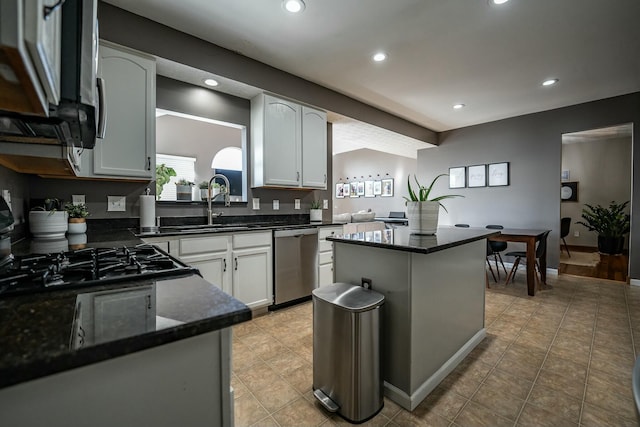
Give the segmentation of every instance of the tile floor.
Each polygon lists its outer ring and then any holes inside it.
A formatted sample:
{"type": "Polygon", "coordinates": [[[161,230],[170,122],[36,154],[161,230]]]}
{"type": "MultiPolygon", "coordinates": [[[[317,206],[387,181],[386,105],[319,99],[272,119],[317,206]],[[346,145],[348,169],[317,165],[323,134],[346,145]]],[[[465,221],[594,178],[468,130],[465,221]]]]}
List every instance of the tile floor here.
{"type": "MultiPolygon", "coordinates": [[[[527,297],[523,274],[519,274],[514,285],[492,284],[486,295],[486,316],[487,338],[412,412],[406,411],[386,398],[383,411],[365,425],[386,426],[637,426],[630,377],[636,354],[640,351],[640,289],[617,282],[566,275],[548,275],[547,283],[554,288],[538,292],[535,297],[527,297]]],[[[237,426],[317,426],[348,425],[340,417],[324,412],[313,399],[312,392],[312,309],[310,302],[266,315],[234,327],[232,384],[235,390],[235,421],[237,426]]]]}

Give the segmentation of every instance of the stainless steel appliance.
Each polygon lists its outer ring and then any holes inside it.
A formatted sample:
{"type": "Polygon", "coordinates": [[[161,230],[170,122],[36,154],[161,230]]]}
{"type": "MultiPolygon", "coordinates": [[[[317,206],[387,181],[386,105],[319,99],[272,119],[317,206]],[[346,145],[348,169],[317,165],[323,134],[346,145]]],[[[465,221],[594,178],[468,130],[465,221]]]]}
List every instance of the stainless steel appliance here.
{"type": "Polygon", "coordinates": [[[274,304],[277,306],[310,297],[313,290],[317,287],[318,279],[318,258],[317,254],[318,246],[317,228],[306,228],[278,230],[274,231],[274,304]]]}
{"type": "Polygon", "coordinates": [[[35,254],[16,257],[0,267],[0,298],[7,295],[33,293],[75,287],[85,287],[152,278],[198,274],[198,270],[175,259],[157,247],[145,243],[132,247],[108,248],[87,248],[78,250],[47,254],[35,254]]]}
{"type": "Polygon", "coordinates": [[[14,218],[8,204],[2,196],[0,196],[0,266],[4,265],[12,259],[11,252],[11,240],[9,233],[13,230],[14,218]]]}
{"type": "MultiPolygon", "coordinates": [[[[20,0],[9,0],[0,4],[0,91],[11,96],[0,97],[0,159],[3,165],[19,172],[53,175],[76,175],[79,168],[79,150],[94,148],[96,137],[104,128],[104,100],[101,82],[97,78],[97,0],[66,0],[47,12],[46,6],[33,10],[31,2],[20,0]],[[25,104],[30,98],[37,106],[38,87],[41,93],[54,93],[44,98],[44,107],[39,111],[25,104]],[[30,41],[23,33],[31,24],[40,29],[34,42],[30,41]],[[39,149],[23,154],[20,150],[29,145],[36,145],[39,149]],[[51,84],[39,84],[44,81],[40,73],[50,77],[51,84]],[[33,158],[50,159],[42,162],[33,158]],[[36,52],[45,52],[36,57],[36,52]],[[43,16],[49,12],[49,19],[43,16]],[[58,26],[51,26],[57,20],[58,26]]],[[[38,0],[37,3],[51,3],[51,0],[38,0]]]]}

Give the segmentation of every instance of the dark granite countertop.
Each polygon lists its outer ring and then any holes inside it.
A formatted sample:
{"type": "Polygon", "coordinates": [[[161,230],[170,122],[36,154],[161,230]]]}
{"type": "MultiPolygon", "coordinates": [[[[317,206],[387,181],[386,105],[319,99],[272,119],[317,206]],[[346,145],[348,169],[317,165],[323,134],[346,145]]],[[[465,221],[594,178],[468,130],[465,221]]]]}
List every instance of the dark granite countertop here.
{"type": "Polygon", "coordinates": [[[251,319],[251,312],[247,306],[207,282],[196,274],[181,277],[141,280],[119,284],[0,298],[0,387],[5,387],[44,376],[98,362],[230,326],[251,319]]]}
{"type": "Polygon", "coordinates": [[[482,228],[471,228],[439,227],[435,235],[425,235],[411,234],[408,228],[399,228],[331,236],[326,239],[335,242],[375,247],[426,254],[442,250],[475,241],[484,239],[499,234],[499,230],[489,230],[482,228]]]}

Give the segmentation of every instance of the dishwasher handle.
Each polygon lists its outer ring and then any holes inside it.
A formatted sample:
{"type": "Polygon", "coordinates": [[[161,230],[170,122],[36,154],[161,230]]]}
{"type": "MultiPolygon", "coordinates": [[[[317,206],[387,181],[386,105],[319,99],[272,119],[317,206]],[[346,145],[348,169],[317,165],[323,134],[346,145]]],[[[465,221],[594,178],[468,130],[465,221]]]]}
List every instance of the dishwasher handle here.
{"type": "Polygon", "coordinates": [[[274,233],[274,238],[287,237],[297,237],[307,235],[317,235],[318,233],[317,228],[303,228],[301,229],[297,229],[275,230],[274,233]]]}

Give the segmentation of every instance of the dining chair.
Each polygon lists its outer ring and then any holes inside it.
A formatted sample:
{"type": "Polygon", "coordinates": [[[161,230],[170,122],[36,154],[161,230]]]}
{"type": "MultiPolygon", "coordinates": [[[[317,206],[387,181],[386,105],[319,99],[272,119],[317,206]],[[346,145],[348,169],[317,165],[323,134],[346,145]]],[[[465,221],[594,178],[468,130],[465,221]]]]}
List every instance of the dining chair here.
{"type": "MultiPolygon", "coordinates": [[[[502,266],[506,276],[507,271],[501,256],[501,252],[505,251],[508,246],[507,242],[498,241],[494,241],[488,240],[491,251],[487,256],[493,255],[496,268],[498,275],[498,279],[500,276],[498,264],[498,258],[502,266]]],[[[501,225],[491,224],[484,228],[491,229],[496,229],[501,230],[505,228],[501,225]]]]}
{"type": "MultiPolygon", "coordinates": [[[[539,259],[546,254],[547,238],[551,230],[544,232],[536,248],[535,255],[535,266],[537,273],[541,273],[539,259]]],[[[511,278],[512,283],[513,283],[518,266],[523,258],[526,259],[526,251],[513,251],[505,254],[508,256],[516,257],[512,268],[507,277],[505,284],[506,286],[511,278]]],[[[536,273],[535,278],[538,290],[541,280],[536,273]]]]}
{"type": "Polygon", "coordinates": [[[571,257],[567,244],[565,240],[565,237],[569,235],[571,222],[571,218],[569,217],[565,217],[561,218],[561,238],[568,256],[571,257]]]}

